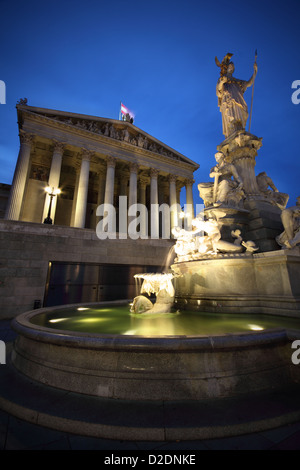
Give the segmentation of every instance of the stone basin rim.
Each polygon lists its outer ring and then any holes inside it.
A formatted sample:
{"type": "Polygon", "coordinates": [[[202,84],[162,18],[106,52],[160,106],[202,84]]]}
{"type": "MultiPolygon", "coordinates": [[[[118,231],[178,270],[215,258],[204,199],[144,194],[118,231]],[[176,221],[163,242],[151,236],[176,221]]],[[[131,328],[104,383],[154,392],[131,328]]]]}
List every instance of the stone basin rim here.
{"type": "MultiPolygon", "coordinates": [[[[73,332],[72,330],[54,329],[37,325],[30,322],[31,318],[38,314],[45,313],[81,306],[83,304],[74,304],[66,306],[47,307],[22,313],[12,320],[11,326],[18,334],[43,343],[50,343],[67,347],[72,347],[84,349],[107,350],[136,350],[150,351],[207,350],[239,348],[241,349],[286,341],[292,338],[300,337],[300,330],[290,330],[283,327],[272,328],[261,331],[228,333],[217,335],[173,335],[147,336],[97,333],[73,332]]],[[[99,304],[92,303],[88,305],[98,306],[113,305],[106,302],[99,304]]]]}

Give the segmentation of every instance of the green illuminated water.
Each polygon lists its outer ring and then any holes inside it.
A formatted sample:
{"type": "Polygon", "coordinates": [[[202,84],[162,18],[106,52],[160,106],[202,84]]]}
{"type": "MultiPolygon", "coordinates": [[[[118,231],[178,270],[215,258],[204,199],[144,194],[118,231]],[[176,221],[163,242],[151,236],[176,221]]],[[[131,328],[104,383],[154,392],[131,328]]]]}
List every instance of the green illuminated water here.
{"type": "Polygon", "coordinates": [[[134,335],[150,337],[155,336],[172,336],[183,335],[187,336],[202,335],[218,335],[234,333],[244,333],[254,331],[261,331],[272,328],[288,328],[300,330],[300,319],[296,319],[269,315],[247,314],[203,313],[188,311],[176,312],[168,314],[145,314],[141,315],[131,314],[129,305],[114,307],[96,307],[64,308],[50,312],[37,314],[30,320],[33,324],[57,330],[64,330],[76,332],[106,334],[115,335],[134,335]]]}

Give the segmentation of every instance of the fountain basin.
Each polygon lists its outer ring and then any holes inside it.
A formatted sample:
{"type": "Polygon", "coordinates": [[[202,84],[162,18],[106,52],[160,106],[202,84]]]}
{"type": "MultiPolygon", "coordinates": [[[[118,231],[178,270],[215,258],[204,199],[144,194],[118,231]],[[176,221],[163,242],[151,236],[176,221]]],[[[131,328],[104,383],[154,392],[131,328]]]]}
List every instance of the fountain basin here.
{"type": "Polygon", "coordinates": [[[187,308],[210,312],[216,312],[249,313],[247,312],[292,316],[296,318],[300,318],[300,251],[298,247],[293,250],[280,250],[261,253],[247,254],[218,254],[213,256],[201,257],[203,259],[182,261],[172,265],[172,270],[176,274],[175,283],[175,302],[178,308],[187,308]]]}
{"type": "MultiPolygon", "coordinates": [[[[299,380],[298,368],[291,363],[291,340],[299,336],[297,332],[293,334],[284,328],[280,328],[242,333],[210,335],[137,336],[133,335],[88,333],[59,329],[54,329],[32,323],[37,315],[52,313],[57,309],[52,307],[28,312],[14,319],[12,325],[18,334],[12,354],[12,362],[19,371],[32,379],[56,388],[93,396],[131,400],[196,400],[210,398],[233,397],[266,390],[277,390],[284,384],[291,383],[299,380]]],[[[64,308],[60,306],[57,310],[63,312],[64,308]]]]}

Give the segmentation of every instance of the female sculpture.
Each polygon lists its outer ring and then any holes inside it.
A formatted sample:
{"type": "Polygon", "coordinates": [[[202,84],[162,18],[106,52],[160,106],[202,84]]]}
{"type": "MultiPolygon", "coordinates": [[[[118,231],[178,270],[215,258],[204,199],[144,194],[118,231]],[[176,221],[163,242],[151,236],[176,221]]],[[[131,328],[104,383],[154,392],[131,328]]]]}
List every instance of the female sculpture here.
{"type": "Polygon", "coordinates": [[[248,81],[237,79],[232,76],[235,70],[233,62],[230,61],[232,54],[227,54],[221,64],[216,57],[216,63],[221,69],[220,77],[217,83],[216,91],[218,99],[218,105],[222,114],[223,133],[227,139],[235,131],[245,129],[248,116],[248,108],[243,96],[247,88],[251,86],[254,82],[255,77],[257,73],[257,65],[255,61],[254,66],[254,72],[252,76],[248,81]]]}

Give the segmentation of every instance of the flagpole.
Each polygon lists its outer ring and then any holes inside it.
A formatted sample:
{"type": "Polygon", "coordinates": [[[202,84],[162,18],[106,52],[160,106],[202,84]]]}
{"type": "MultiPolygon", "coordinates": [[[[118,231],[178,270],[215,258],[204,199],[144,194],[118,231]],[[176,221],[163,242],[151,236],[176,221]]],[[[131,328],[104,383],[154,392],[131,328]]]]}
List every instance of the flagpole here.
{"type": "Polygon", "coordinates": [[[120,101],[120,105],[119,114],[119,120],[121,120],[121,109],[122,101],[120,101]]]}
{"type": "MultiPolygon", "coordinates": [[[[252,89],[252,90],[251,107],[249,121],[249,127],[248,132],[250,132],[251,125],[252,113],[253,107],[253,103],[254,87],[255,77],[254,77],[252,89]]],[[[255,65],[257,61],[257,49],[255,52],[255,65]]]]}

